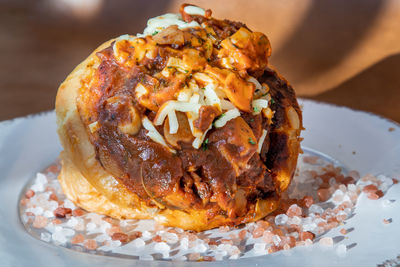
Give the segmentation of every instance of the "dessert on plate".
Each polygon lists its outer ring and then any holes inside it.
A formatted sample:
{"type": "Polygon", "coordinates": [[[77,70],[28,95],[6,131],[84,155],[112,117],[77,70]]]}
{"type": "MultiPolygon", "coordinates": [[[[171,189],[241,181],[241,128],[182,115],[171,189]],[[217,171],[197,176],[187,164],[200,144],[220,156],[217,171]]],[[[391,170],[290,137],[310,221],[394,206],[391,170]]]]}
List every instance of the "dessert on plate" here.
{"type": "Polygon", "coordinates": [[[210,11],[185,3],[180,9],[180,14],[167,14],[150,19],[143,34],[121,36],[104,43],[79,65],[73,71],[59,87],[56,102],[56,110],[59,136],[64,150],[61,154],[62,168],[58,178],[66,196],[83,209],[117,218],[153,219],[164,225],[199,231],[226,225],[236,225],[261,219],[276,209],[282,192],[286,190],[294,173],[300,148],[300,132],[302,128],[302,116],[293,88],[268,62],[271,51],[269,40],[263,33],[251,31],[244,23],[214,19],[210,11]]]}

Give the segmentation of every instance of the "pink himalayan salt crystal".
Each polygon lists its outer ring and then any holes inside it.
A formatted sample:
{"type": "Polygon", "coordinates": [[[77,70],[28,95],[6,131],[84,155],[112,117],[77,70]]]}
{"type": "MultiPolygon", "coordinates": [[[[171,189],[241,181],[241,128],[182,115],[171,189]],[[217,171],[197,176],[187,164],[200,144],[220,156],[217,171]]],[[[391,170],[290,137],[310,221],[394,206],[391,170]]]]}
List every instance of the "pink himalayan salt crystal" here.
{"type": "Polygon", "coordinates": [[[314,202],[313,198],[311,197],[313,196],[309,196],[307,195],[303,197],[302,201],[301,201],[303,206],[307,208],[311,208],[310,207],[314,202]]]}
{"type": "Polygon", "coordinates": [[[113,234],[122,232],[119,226],[114,225],[114,226],[111,227],[106,230],[106,233],[110,236],[114,235],[113,234]]]}
{"type": "Polygon", "coordinates": [[[83,234],[78,234],[74,236],[71,240],[71,244],[78,244],[84,242],[85,239],[84,238],[83,234]]]}
{"type": "Polygon", "coordinates": [[[301,216],[302,214],[302,208],[301,208],[296,204],[294,204],[290,206],[286,213],[287,216],[292,217],[297,216],[301,216]]]}
{"type": "Polygon", "coordinates": [[[380,190],[379,190],[375,192],[371,192],[367,194],[367,196],[369,199],[376,200],[382,197],[383,196],[383,192],[380,190]]]}
{"type": "Polygon", "coordinates": [[[37,216],[36,216],[33,222],[32,226],[35,228],[42,228],[46,227],[48,223],[48,219],[46,217],[39,215],[37,216]]]}
{"type": "Polygon", "coordinates": [[[390,219],[383,219],[383,223],[385,224],[389,224],[393,221],[390,219]]]}
{"type": "Polygon", "coordinates": [[[35,195],[35,192],[32,190],[30,189],[26,191],[25,196],[25,197],[29,199],[35,195]]]}
{"type": "Polygon", "coordinates": [[[221,238],[220,243],[223,244],[233,245],[233,241],[229,239],[222,239],[221,238]]]}
{"type": "Polygon", "coordinates": [[[229,236],[231,239],[236,239],[239,237],[234,233],[230,233],[229,236]]]}
{"type": "Polygon", "coordinates": [[[346,193],[347,192],[347,188],[346,185],[342,184],[341,185],[340,183],[339,188],[343,193],[346,193]]]}
{"type": "Polygon", "coordinates": [[[307,239],[303,242],[306,242],[304,244],[305,246],[309,246],[313,244],[313,241],[309,239],[307,239]]]}
{"type": "Polygon", "coordinates": [[[238,234],[238,236],[240,240],[244,240],[246,238],[247,232],[246,230],[241,230],[238,234]]]}
{"type": "Polygon", "coordinates": [[[264,229],[260,227],[258,227],[253,231],[252,236],[253,234],[253,238],[258,238],[262,236],[264,232],[264,229]]]}
{"type": "Polygon", "coordinates": [[[347,234],[347,230],[344,228],[343,227],[340,231],[340,233],[344,235],[347,234]]]}
{"type": "Polygon", "coordinates": [[[215,258],[212,256],[203,256],[202,259],[204,261],[215,261],[215,258]]]}
{"type": "Polygon", "coordinates": [[[200,253],[191,253],[187,256],[189,261],[196,261],[200,259],[200,253]]]}
{"type": "Polygon", "coordinates": [[[92,239],[88,239],[84,241],[84,247],[89,250],[95,250],[97,247],[98,246],[96,241],[92,239]]]}
{"type": "Polygon", "coordinates": [[[318,197],[321,202],[324,202],[329,199],[331,192],[330,194],[329,189],[321,188],[319,189],[318,189],[317,193],[318,197]]]}
{"type": "Polygon", "coordinates": [[[262,220],[260,220],[256,222],[256,224],[259,228],[260,227],[264,229],[267,229],[270,225],[270,223],[266,221],[262,220]]]}
{"type": "Polygon", "coordinates": [[[366,186],[365,186],[362,191],[365,193],[376,192],[378,189],[375,185],[371,184],[366,186]]]}
{"type": "Polygon", "coordinates": [[[269,231],[265,231],[263,234],[263,241],[266,243],[271,243],[273,242],[273,238],[274,234],[273,233],[269,231]]]}
{"type": "Polygon", "coordinates": [[[339,213],[336,217],[336,218],[338,221],[342,221],[346,220],[347,216],[345,213],[339,213]]]}
{"type": "Polygon", "coordinates": [[[332,247],[333,245],[333,239],[330,237],[324,237],[319,240],[319,244],[324,245],[322,246],[332,247]]]}
{"type": "Polygon", "coordinates": [[[304,241],[308,239],[313,240],[314,238],[314,234],[310,232],[306,231],[304,232],[300,232],[299,235],[300,240],[304,241]]]}
{"type": "Polygon", "coordinates": [[[227,232],[231,229],[227,226],[220,226],[219,229],[220,232],[225,233],[223,232],[227,232]]]}
{"type": "Polygon", "coordinates": [[[24,199],[21,199],[20,204],[22,206],[26,206],[30,201],[30,200],[26,198],[22,198],[24,199]]]}
{"type": "Polygon", "coordinates": [[[188,235],[187,236],[189,241],[194,241],[198,239],[197,235],[192,233],[188,233],[188,235]]]}

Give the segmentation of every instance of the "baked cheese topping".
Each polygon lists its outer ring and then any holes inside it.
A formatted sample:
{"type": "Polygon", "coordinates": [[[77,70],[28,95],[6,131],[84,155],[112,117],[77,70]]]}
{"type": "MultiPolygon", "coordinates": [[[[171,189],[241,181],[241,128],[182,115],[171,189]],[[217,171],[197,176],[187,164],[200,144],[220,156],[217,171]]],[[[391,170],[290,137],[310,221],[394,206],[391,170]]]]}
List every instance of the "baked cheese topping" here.
{"type": "MultiPolygon", "coordinates": [[[[240,116],[242,111],[257,115],[261,113],[270,121],[273,114],[269,107],[270,98],[268,84],[262,84],[254,77],[250,76],[247,72],[254,72],[265,67],[270,53],[270,47],[267,37],[261,33],[252,32],[245,27],[241,27],[234,33],[223,39],[214,30],[206,16],[206,10],[195,6],[185,5],[183,9],[183,16],[199,16],[204,18],[197,21],[190,17],[190,21],[185,21],[180,14],[166,14],[150,19],[143,33],[136,36],[124,35],[117,38],[113,45],[113,54],[118,63],[129,68],[136,65],[140,65],[159,56],[161,46],[167,45],[172,47],[165,48],[168,58],[164,68],[144,82],[139,82],[134,89],[135,95],[141,105],[157,113],[154,120],[150,122],[156,126],[162,126],[168,118],[169,134],[179,135],[180,124],[177,118],[177,112],[185,113],[194,139],[191,145],[198,150],[201,146],[209,129],[223,127],[227,122],[240,116]],[[198,126],[202,110],[206,107],[211,110],[215,120],[202,127],[198,126]],[[180,83],[179,87],[175,86],[166,90],[158,90],[163,86],[160,81],[167,85],[180,83]]],[[[170,149],[173,149],[153,131],[148,136],[154,141],[170,149]]]]}

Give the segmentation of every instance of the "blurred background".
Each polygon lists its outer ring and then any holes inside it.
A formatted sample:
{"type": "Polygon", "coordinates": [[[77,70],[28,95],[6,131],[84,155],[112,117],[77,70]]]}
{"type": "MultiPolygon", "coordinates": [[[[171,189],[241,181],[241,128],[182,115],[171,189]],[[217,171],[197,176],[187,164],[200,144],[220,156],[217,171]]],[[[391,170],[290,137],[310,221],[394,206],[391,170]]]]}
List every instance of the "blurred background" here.
{"type": "MultiPolygon", "coordinates": [[[[249,1],[237,0],[199,1],[193,0],[189,2],[205,8],[210,8],[216,18],[227,18],[244,22],[253,30],[264,32],[270,39],[273,51],[270,62],[290,81],[299,96],[373,112],[400,122],[400,0],[255,0],[249,1]]],[[[106,40],[127,33],[134,34],[143,31],[148,18],[169,12],[177,12],[181,3],[188,1],[172,0],[34,0],[0,0],[0,120],[6,119],[52,109],[59,84],[89,53],[106,40]]]]}

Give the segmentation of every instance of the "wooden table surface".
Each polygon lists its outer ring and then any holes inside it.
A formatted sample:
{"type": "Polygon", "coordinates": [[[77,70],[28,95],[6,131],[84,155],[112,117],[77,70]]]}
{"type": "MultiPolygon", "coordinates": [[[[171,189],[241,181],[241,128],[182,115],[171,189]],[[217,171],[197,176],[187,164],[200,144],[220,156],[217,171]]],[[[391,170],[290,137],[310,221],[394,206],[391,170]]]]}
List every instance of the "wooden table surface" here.
{"type": "MultiPolygon", "coordinates": [[[[206,1],[190,1],[205,8],[211,8],[215,17],[244,21],[251,29],[264,32],[271,41],[273,52],[270,62],[290,81],[299,96],[373,112],[394,120],[400,123],[400,0],[299,0],[295,1],[283,0],[254,0],[250,1],[230,0],[206,1]]],[[[148,18],[168,12],[177,12],[182,0],[155,0],[149,1],[131,0],[87,0],[83,1],[61,0],[1,0],[0,5],[0,121],[42,111],[53,109],[55,97],[58,86],[72,69],[100,44],[108,39],[127,33],[134,34],[142,31],[148,18]]]]}

